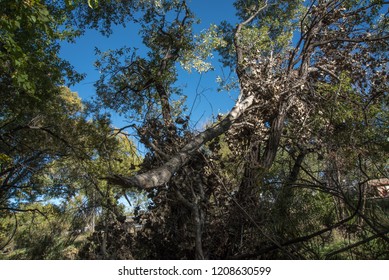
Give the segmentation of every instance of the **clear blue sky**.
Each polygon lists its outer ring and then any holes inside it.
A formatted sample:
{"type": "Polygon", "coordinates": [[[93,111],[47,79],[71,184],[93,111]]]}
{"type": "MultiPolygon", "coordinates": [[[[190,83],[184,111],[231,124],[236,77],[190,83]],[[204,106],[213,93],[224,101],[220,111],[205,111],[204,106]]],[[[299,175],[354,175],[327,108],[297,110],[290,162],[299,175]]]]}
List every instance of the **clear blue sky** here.
{"type": "MultiPolygon", "coordinates": [[[[142,44],[137,32],[137,27],[132,24],[128,24],[126,28],[120,27],[115,27],[112,35],[108,38],[102,36],[99,32],[92,30],[88,31],[73,44],[63,43],[61,47],[61,56],[72,64],[78,72],[87,74],[86,78],[78,84],[70,88],[77,92],[83,100],[88,100],[95,95],[95,90],[93,85],[99,78],[99,74],[93,65],[96,60],[94,49],[96,47],[103,51],[118,48],[125,45],[129,46],[137,47],[142,51],[142,44]]],[[[221,75],[221,68],[216,56],[213,60],[216,71],[206,73],[201,76],[195,73],[189,74],[184,71],[179,71],[179,79],[177,85],[184,87],[184,94],[188,96],[187,105],[189,109],[193,106],[192,119],[192,125],[196,125],[197,128],[201,128],[205,123],[220,112],[223,113],[228,112],[232,107],[237,94],[235,93],[229,94],[225,92],[221,93],[217,92],[216,76],[221,75]],[[199,93],[196,98],[196,93],[199,93]]],[[[197,17],[201,19],[201,23],[195,27],[195,32],[199,32],[209,27],[212,23],[217,24],[224,20],[232,22],[236,21],[233,5],[233,0],[194,0],[188,1],[190,7],[197,17]]],[[[113,126],[120,127],[127,125],[125,119],[113,114],[113,126]]]]}

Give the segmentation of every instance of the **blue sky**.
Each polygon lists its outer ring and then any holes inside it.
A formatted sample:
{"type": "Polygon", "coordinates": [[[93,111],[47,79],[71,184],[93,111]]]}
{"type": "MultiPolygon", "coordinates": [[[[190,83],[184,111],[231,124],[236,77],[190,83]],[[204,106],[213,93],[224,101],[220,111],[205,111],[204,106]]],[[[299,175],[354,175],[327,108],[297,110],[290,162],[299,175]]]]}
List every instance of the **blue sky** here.
{"type": "MultiPolygon", "coordinates": [[[[103,36],[98,32],[94,30],[89,30],[73,44],[67,43],[62,43],[61,48],[61,56],[72,64],[78,72],[87,74],[86,78],[78,84],[70,88],[77,92],[83,100],[88,100],[95,95],[95,90],[93,85],[99,78],[99,74],[93,65],[97,58],[94,51],[96,47],[103,51],[118,48],[125,45],[130,47],[137,47],[142,51],[142,44],[137,31],[137,27],[131,23],[126,28],[120,27],[115,27],[112,35],[108,38],[103,36]]],[[[184,87],[184,94],[188,96],[187,106],[190,110],[193,106],[192,119],[192,125],[199,129],[207,122],[219,113],[224,113],[229,111],[232,107],[237,94],[235,93],[217,92],[216,76],[221,75],[221,67],[215,55],[213,62],[216,71],[209,72],[202,75],[195,73],[190,74],[184,71],[179,71],[179,79],[176,85],[184,87]]],[[[199,32],[207,28],[212,24],[217,24],[224,20],[232,22],[235,20],[235,12],[233,6],[233,0],[193,0],[188,2],[190,7],[197,17],[201,19],[201,23],[195,26],[195,32],[199,32]]],[[[117,127],[128,125],[124,119],[114,114],[113,117],[113,125],[117,127]]]]}

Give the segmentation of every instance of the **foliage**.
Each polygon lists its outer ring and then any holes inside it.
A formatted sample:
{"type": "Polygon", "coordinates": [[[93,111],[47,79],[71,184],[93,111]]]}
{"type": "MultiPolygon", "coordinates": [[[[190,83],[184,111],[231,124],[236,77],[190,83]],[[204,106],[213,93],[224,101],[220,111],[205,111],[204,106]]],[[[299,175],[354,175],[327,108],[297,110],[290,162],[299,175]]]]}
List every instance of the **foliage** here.
{"type": "Polygon", "coordinates": [[[11,244],[24,251],[14,258],[64,258],[63,248],[76,251],[74,233],[89,228],[97,229],[84,241],[79,258],[102,259],[116,258],[158,259],[388,259],[389,230],[387,197],[378,197],[371,179],[388,178],[388,99],[388,35],[387,1],[279,1],[235,0],[234,5],[239,23],[227,21],[196,34],[193,29],[197,21],[186,0],[161,0],[113,1],[6,1],[1,5],[0,82],[2,101],[0,115],[0,212],[3,217],[0,227],[1,247],[10,248],[11,244]],[[138,24],[145,51],[127,47],[96,53],[99,57],[95,64],[102,74],[96,85],[96,103],[87,106],[64,85],[65,80],[72,82],[81,78],[58,55],[58,40],[73,40],[88,28],[97,29],[105,35],[111,34],[113,25],[138,24]],[[222,66],[232,68],[234,84],[218,79],[223,88],[237,87],[239,96],[234,107],[200,132],[190,127],[191,119],[185,113],[186,92],[178,85],[179,67],[206,75],[208,71],[216,70],[214,57],[218,57],[222,66]],[[110,108],[128,119],[129,125],[122,129],[113,128],[108,115],[99,113],[110,108]],[[118,198],[143,197],[144,207],[133,207],[130,220],[118,198]],[[130,129],[145,151],[141,159],[124,129],[130,129]]]}
{"type": "Polygon", "coordinates": [[[17,258],[64,258],[62,250],[66,248],[72,251],[73,231],[82,229],[90,223],[91,215],[97,220],[98,211],[113,211],[117,217],[123,214],[123,206],[119,206],[118,199],[125,193],[107,185],[102,178],[114,171],[129,175],[140,162],[132,141],[120,131],[113,128],[110,124],[109,117],[89,110],[75,92],[64,86],[65,80],[70,83],[78,82],[82,76],[74,72],[72,67],[59,57],[59,40],[72,40],[82,32],[77,26],[67,28],[73,13],[87,3],[66,3],[67,9],[61,10],[62,3],[47,1],[2,1],[0,7],[1,11],[0,72],[1,102],[0,109],[0,213],[2,219],[0,249],[9,250],[7,254],[17,258]],[[60,203],[73,204],[73,208],[59,207],[60,203]],[[81,195],[81,199],[72,200],[81,195]]]}
{"type": "Polygon", "coordinates": [[[68,78],[70,82],[77,82],[82,77],[73,71],[72,67],[58,56],[59,45],[57,40],[65,39],[64,35],[72,36],[72,33],[67,34],[60,31],[61,19],[57,13],[51,13],[51,8],[42,1],[21,1],[2,1],[0,8],[2,16],[0,17],[1,33],[0,51],[1,49],[0,62],[2,99],[6,101],[5,105],[12,104],[16,104],[22,100],[34,98],[39,99],[48,97],[47,92],[60,84],[64,83],[63,75],[68,78]]]}
{"type": "Polygon", "coordinates": [[[185,50],[180,61],[181,66],[187,71],[191,72],[192,68],[201,73],[206,72],[212,70],[212,64],[206,60],[213,59],[213,54],[212,52],[216,49],[225,47],[226,43],[221,36],[220,32],[216,25],[211,25],[209,28],[199,35],[194,35],[194,49],[185,50]]]}

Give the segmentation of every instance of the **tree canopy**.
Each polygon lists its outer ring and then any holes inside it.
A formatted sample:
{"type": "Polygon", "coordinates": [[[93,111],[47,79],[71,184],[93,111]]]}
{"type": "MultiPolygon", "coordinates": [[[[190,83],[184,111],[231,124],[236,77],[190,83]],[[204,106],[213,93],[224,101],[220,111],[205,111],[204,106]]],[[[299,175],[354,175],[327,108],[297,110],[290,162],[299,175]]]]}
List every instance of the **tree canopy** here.
{"type": "Polygon", "coordinates": [[[0,129],[0,213],[5,219],[0,225],[0,249],[14,252],[13,258],[64,258],[70,254],[73,258],[102,259],[384,259],[389,258],[388,181],[388,136],[389,1],[324,0],[304,1],[235,0],[236,17],[197,33],[194,28],[200,19],[192,11],[190,1],[180,0],[94,1],[19,1],[1,2],[0,81],[1,94],[0,129]],[[140,51],[125,40],[121,49],[97,52],[96,66],[101,74],[95,85],[96,93],[94,102],[83,102],[69,87],[84,77],[58,55],[61,41],[74,41],[88,29],[96,29],[108,37],[116,25],[138,25],[145,51],[140,51]],[[220,90],[233,89],[239,93],[234,106],[227,114],[221,114],[201,131],[196,130],[185,100],[190,94],[179,83],[180,70],[204,74],[228,68],[233,74],[229,79],[218,78],[220,90]],[[35,240],[45,240],[48,247],[38,250],[35,242],[26,242],[25,235],[36,215],[41,215],[35,227],[35,240]],[[108,110],[119,113],[129,124],[119,129],[113,125],[108,110]],[[81,243],[78,238],[81,233],[89,237],[81,243]],[[136,144],[145,147],[140,154],[136,149],[136,144]],[[59,218],[64,221],[61,225],[53,221],[59,218]],[[125,210],[123,199],[131,206],[125,210]]]}

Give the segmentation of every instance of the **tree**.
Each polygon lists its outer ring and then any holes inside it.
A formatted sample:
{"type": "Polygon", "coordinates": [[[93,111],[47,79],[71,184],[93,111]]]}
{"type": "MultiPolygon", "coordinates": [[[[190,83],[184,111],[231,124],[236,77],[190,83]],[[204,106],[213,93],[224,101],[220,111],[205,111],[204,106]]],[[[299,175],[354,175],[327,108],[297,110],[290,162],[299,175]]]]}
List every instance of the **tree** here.
{"type": "MultiPolygon", "coordinates": [[[[258,245],[261,249],[245,248],[255,238],[261,244],[263,237],[271,250],[278,249],[283,257],[299,257],[290,253],[291,245],[311,239],[349,222],[356,216],[364,216],[360,210],[360,201],[350,198],[349,188],[362,188],[364,182],[373,175],[364,172],[361,164],[376,148],[379,155],[386,140],[373,133],[372,138],[366,139],[366,130],[379,132],[382,127],[382,114],[386,114],[388,45],[387,14],[381,14],[388,3],[381,1],[322,1],[307,3],[299,1],[236,1],[235,6],[242,21],[235,28],[225,23],[214,32],[215,49],[219,50],[225,65],[235,68],[239,84],[240,95],[233,109],[222,119],[198,134],[184,133],[184,138],[173,122],[168,99],[172,97],[175,78],[175,61],[186,60],[185,55],[200,46],[190,42],[192,21],[188,21],[190,13],[185,1],[163,1],[158,14],[144,17],[145,43],[150,49],[148,59],[135,56],[119,66],[108,65],[114,74],[109,80],[105,75],[98,85],[98,92],[120,98],[120,104],[131,110],[139,103],[133,97],[150,99],[157,107],[141,102],[145,106],[138,113],[146,114],[146,120],[138,129],[142,141],[150,150],[149,157],[160,159],[162,164],[155,166],[154,162],[137,175],[129,177],[117,175],[109,178],[110,182],[126,187],[133,186],[147,190],[160,190],[162,199],[174,202],[161,202],[168,210],[167,216],[172,219],[176,207],[181,208],[189,220],[175,222],[187,224],[193,241],[189,246],[187,235],[180,246],[195,248],[193,257],[204,258],[203,239],[212,229],[205,223],[213,206],[207,205],[212,199],[209,194],[218,186],[224,186],[222,175],[209,164],[209,156],[202,151],[204,144],[225,134],[237,157],[243,159],[238,182],[225,190],[237,190],[230,198],[237,207],[227,208],[232,217],[239,213],[236,225],[225,221],[234,230],[226,239],[234,246],[219,256],[260,256],[266,246],[258,245]],[[305,236],[280,236],[271,231],[261,229],[260,214],[253,209],[260,209],[265,186],[274,186],[273,192],[278,202],[268,211],[279,209],[283,215],[293,210],[288,205],[289,200],[298,199],[298,192],[292,192],[297,186],[324,191],[336,198],[340,216],[327,228],[305,236]],[[284,176],[275,178],[271,174],[280,151],[285,152],[291,169],[283,169],[284,176]],[[322,171],[309,170],[305,165],[315,155],[325,161],[322,171]],[[211,175],[216,182],[210,183],[207,168],[212,168],[211,175]],[[163,118],[157,119],[150,112],[161,112],[163,118]],[[340,163],[339,156],[343,152],[349,155],[340,163]],[[351,176],[344,173],[348,167],[355,171],[351,176]],[[163,87],[156,81],[157,77],[163,77],[163,87]],[[259,230],[261,237],[253,237],[254,232],[259,230]],[[176,10],[171,10],[171,3],[175,4],[176,10]],[[165,145],[173,140],[175,145],[165,145]],[[351,146],[355,153],[349,154],[351,146]],[[175,18],[171,23],[167,18],[175,18]],[[238,240],[245,240],[239,245],[238,240]]],[[[376,236],[388,241],[384,234],[387,230],[386,222],[377,227],[368,216],[364,218],[376,236]]],[[[154,214],[163,216],[157,206],[154,214]]],[[[382,176],[386,176],[386,170],[380,169],[382,176]]],[[[174,233],[171,227],[167,232],[174,233]]]]}
{"type": "MultiPolygon", "coordinates": [[[[98,29],[109,36],[111,24],[137,23],[147,52],[144,56],[134,48],[125,48],[99,53],[100,57],[96,64],[102,74],[96,83],[97,107],[114,110],[128,118],[128,127],[113,131],[104,115],[88,123],[83,113],[77,110],[73,113],[69,101],[58,115],[47,108],[43,125],[30,122],[40,105],[24,97],[19,100],[35,105],[33,113],[16,115],[16,120],[23,119],[16,127],[39,127],[38,131],[49,137],[31,145],[22,133],[15,139],[42,153],[38,155],[39,179],[48,174],[62,183],[88,185],[84,193],[89,203],[103,207],[118,218],[122,214],[114,197],[123,191],[137,189],[148,193],[149,205],[147,211],[134,213],[142,228],[130,237],[131,242],[125,244],[132,258],[194,258],[198,259],[211,258],[387,258],[388,237],[387,205],[366,199],[366,183],[372,178],[387,177],[386,140],[387,114],[388,20],[385,11],[389,4],[385,1],[324,0],[316,1],[276,1],[238,0],[234,3],[240,23],[235,26],[227,22],[213,26],[199,34],[193,33],[196,18],[186,0],[155,1],[66,1],[62,3],[21,1],[23,7],[49,11],[48,16],[59,16],[54,27],[42,19],[42,25],[57,31],[60,24],[74,37],[90,27],[98,29]],[[190,128],[190,117],[185,114],[185,91],[177,86],[178,67],[205,73],[214,69],[207,59],[217,53],[222,67],[230,67],[234,71],[239,95],[232,110],[199,133],[190,128]],[[133,147],[121,147],[122,140],[111,136],[130,128],[147,150],[141,164],[132,156],[122,156],[133,147]],[[68,163],[77,166],[77,171],[66,167],[68,163]],[[67,129],[68,123],[80,129],[67,129]],[[65,125],[56,127],[58,119],[65,125]]],[[[26,50],[34,49],[33,39],[43,35],[30,32],[28,22],[35,19],[27,16],[27,25],[10,24],[2,48],[2,78],[2,88],[10,97],[15,92],[31,92],[39,98],[44,93],[65,97],[60,79],[65,68],[60,64],[54,65],[58,79],[48,88],[30,88],[26,82],[17,83],[19,72],[9,73],[5,66],[16,62],[17,54],[7,52],[15,34],[26,34],[26,50]]],[[[1,153],[2,164],[8,168],[22,155],[23,164],[35,162],[36,158],[3,140],[11,148],[1,153]]],[[[5,115],[3,128],[16,133],[11,107],[21,103],[7,102],[4,108],[5,115]]],[[[116,238],[112,235],[126,233],[113,230],[100,245],[103,259],[111,256],[107,240],[116,238]]],[[[35,173],[23,176],[18,185],[33,182],[35,173]]],[[[43,105],[58,104],[58,98],[43,105]]],[[[105,219],[105,230],[112,220],[105,219]]],[[[7,12],[8,19],[15,13],[7,12]]]]}
{"type": "MultiPolygon", "coordinates": [[[[10,219],[9,226],[3,227],[1,235],[0,248],[5,247],[12,241],[12,237],[19,238],[20,233],[29,221],[23,218],[30,212],[45,215],[45,211],[51,212],[51,206],[55,208],[62,201],[71,201],[75,195],[84,194],[89,202],[93,199],[90,195],[97,186],[102,184],[100,178],[112,171],[119,172],[126,167],[124,174],[129,174],[129,167],[137,164],[138,160],[134,158],[136,153],[131,141],[120,132],[115,132],[110,123],[109,116],[93,111],[88,104],[83,104],[77,94],[64,85],[65,81],[72,85],[83,77],[74,71],[71,65],[59,57],[60,40],[72,40],[82,32],[83,27],[69,26],[76,9],[81,9],[88,3],[80,2],[74,7],[68,3],[57,3],[50,1],[22,1],[2,1],[0,5],[1,14],[0,19],[1,30],[0,49],[0,86],[1,90],[0,123],[0,214],[3,219],[10,219]],[[104,167],[96,158],[104,158],[104,167]],[[131,157],[135,160],[131,162],[126,157],[131,157]],[[114,154],[120,151],[120,155],[114,154]]],[[[103,198],[96,194],[93,195],[94,202],[90,203],[94,208],[103,207],[119,214],[117,199],[112,190],[105,193],[103,198]]],[[[65,218],[72,210],[66,209],[57,215],[46,215],[55,219],[61,215],[65,218]]],[[[32,257],[43,258],[43,253],[32,257]]],[[[37,231],[37,235],[46,233],[37,231]]]]}

